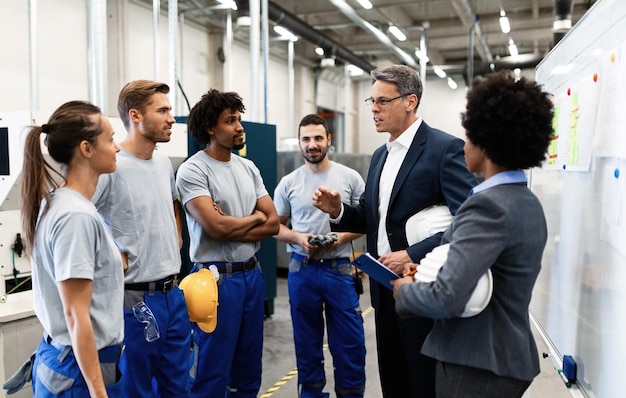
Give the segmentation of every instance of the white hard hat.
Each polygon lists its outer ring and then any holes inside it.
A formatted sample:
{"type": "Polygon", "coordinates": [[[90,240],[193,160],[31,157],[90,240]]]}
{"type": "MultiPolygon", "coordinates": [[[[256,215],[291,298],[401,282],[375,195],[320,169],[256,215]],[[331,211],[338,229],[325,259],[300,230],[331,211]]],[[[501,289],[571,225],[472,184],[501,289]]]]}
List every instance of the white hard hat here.
{"type": "Polygon", "coordinates": [[[428,207],[415,214],[408,219],[405,226],[406,235],[408,244],[412,245],[421,241],[439,232],[445,231],[449,226],[453,218],[453,217],[446,204],[441,204],[428,207]]]}
{"type": "MultiPolygon", "coordinates": [[[[414,276],[416,282],[431,282],[435,280],[440,269],[446,261],[450,245],[449,243],[435,248],[430,252],[420,261],[414,276]]],[[[460,316],[464,318],[474,316],[478,314],[484,310],[490,301],[493,289],[493,280],[491,270],[488,270],[479,280],[470,298],[467,303],[463,312],[460,316]]]]}

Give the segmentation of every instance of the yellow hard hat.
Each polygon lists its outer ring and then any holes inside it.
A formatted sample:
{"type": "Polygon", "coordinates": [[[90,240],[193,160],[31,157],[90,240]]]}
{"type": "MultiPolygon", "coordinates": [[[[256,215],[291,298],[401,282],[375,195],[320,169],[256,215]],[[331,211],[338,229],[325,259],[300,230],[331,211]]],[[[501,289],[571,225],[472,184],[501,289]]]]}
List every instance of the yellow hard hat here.
{"type": "Polygon", "coordinates": [[[182,279],[179,285],[180,289],[183,290],[190,320],[197,323],[201,330],[207,333],[211,333],[215,330],[217,322],[218,290],[215,277],[211,271],[204,268],[188,275],[182,279]]]}

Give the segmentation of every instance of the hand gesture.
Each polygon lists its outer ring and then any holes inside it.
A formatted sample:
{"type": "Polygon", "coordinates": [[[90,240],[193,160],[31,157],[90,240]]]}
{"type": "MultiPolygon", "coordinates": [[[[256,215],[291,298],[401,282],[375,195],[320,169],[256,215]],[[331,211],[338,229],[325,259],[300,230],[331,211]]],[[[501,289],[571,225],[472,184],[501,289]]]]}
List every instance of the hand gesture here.
{"type": "Polygon", "coordinates": [[[341,211],[342,202],[341,201],[341,197],[338,191],[333,191],[324,186],[320,186],[315,192],[312,199],[313,201],[313,205],[322,211],[328,214],[333,218],[337,218],[341,211]]]}

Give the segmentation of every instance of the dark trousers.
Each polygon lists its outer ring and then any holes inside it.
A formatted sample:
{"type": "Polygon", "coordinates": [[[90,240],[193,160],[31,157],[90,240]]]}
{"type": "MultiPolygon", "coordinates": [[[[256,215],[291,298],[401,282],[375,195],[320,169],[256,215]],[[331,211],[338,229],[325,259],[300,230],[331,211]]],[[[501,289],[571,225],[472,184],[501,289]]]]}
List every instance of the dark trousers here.
{"type": "Polygon", "coordinates": [[[370,279],[370,288],[372,296],[372,303],[375,309],[375,316],[378,362],[383,398],[426,398],[435,397],[435,375],[436,361],[420,353],[423,342],[433,326],[433,320],[421,317],[407,318],[400,318],[395,312],[395,302],[391,291],[370,279]]]}
{"type": "Polygon", "coordinates": [[[517,398],[521,397],[530,385],[531,381],[520,380],[507,377],[499,376],[490,371],[461,365],[452,364],[444,362],[438,362],[436,369],[437,374],[436,379],[436,390],[438,398],[455,398],[459,397],[470,398],[517,398]]]}

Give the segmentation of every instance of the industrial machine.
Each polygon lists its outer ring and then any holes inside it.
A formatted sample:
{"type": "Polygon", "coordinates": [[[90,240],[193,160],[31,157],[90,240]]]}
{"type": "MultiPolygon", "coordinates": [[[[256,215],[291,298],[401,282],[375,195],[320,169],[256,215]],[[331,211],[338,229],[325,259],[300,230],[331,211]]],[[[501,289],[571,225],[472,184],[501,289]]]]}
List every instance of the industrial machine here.
{"type": "Polygon", "coordinates": [[[22,168],[24,144],[27,127],[36,123],[37,116],[28,112],[0,112],[0,277],[0,298],[4,299],[5,294],[17,291],[30,289],[30,266],[24,251],[24,242],[22,237],[20,215],[20,176],[22,168]]]}

